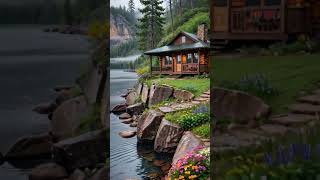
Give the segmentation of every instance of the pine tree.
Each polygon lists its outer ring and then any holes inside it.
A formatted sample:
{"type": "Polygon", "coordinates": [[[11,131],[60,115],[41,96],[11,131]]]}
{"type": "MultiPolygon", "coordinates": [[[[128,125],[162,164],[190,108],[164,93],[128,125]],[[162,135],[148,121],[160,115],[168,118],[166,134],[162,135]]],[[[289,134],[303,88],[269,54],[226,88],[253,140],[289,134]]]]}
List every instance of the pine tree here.
{"type": "Polygon", "coordinates": [[[65,0],[64,4],[64,8],[65,22],[67,25],[72,25],[73,19],[72,11],[71,7],[71,3],[70,0],[65,0]]]}
{"type": "Polygon", "coordinates": [[[128,6],[131,14],[134,15],[135,13],[135,5],[133,0],[129,0],[129,2],[128,6]]]}
{"type": "Polygon", "coordinates": [[[163,2],[164,1],[158,0],[140,0],[141,4],[145,7],[144,8],[139,10],[142,14],[142,18],[139,19],[138,30],[139,32],[137,33],[138,37],[139,45],[139,49],[144,51],[145,50],[151,49],[156,47],[156,45],[161,39],[163,31],[164,20],[165,20],[163,16],[164,15],[164,11],[165,9],[161,6],[163,2]]]}

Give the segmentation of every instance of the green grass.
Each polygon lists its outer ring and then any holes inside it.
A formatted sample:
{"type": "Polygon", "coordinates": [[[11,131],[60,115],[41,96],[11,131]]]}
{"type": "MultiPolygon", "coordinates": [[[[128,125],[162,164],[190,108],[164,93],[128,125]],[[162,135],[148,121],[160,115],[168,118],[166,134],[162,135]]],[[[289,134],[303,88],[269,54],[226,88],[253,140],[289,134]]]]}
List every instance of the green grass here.
{"type": "Polygon", "coordinates": [[[200,126],[199,126],[192,129],[192,132],[197,135],[198,135],[203,138],[210,138],[210,124],[205,124],[200,126]]]}
{"type": "Polygon", "coordinates": [[[265,100],[267,104],[271,105],[273,113],[282,113],[287,111],[286,106],[296,102],[297,97],[301,96],[299,92],[304,91],[308,92],[315,89],[320,79],[319,66],[320,68],[320,54],[314,54],[312,55],[280,56],[247,57],[228,58],[220,57],[214,57],[213,62],[214,62],[213,77],[212,81],[214,86],[219,86],[223,87],[225,81],[237,82],[246,75],[262,74],[266,76],[270,82],[272,86],[279,90],[280,95],[271,97],[265,100]]]}
{"type": "Polygon", "coordinates": [[[207,78],[190,78],[186,79],[174,79],[176,80],[168,79],[157,79],[152,81],[154,81],[158,84],[166,84],[174,87],[179,89],[186,90],[191,92],[196,96],[194,97],[199,97],[202,93],[210,89],[210,80],[207,78]]]}

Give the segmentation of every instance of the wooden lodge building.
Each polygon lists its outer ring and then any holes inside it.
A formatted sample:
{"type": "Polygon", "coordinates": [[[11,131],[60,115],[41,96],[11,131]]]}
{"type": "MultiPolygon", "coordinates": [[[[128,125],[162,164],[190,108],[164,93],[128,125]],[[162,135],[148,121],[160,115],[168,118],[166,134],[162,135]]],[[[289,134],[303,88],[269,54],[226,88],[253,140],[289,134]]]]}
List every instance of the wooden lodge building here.
{"type": "Polygon", "coordinates": [[[205,24],[201,24],[198,28],[197,35],[186,32],[182,32],[177,35],[170,43],[165,46],[150,50],[143,54],[150,56],[150,66],[152,75],[153,74],[178,75],[193,74],[200,74],[209,73],[210,45],[207,34],[208,30],[207,26],[205,24]],[[152,62],[155,59],[152,57],[157,57],[156,60],[160,62],[158,67],[153,67],[152,62]]]}
{"type": "Polygon", "coordinates": [[[212,36],[211,38],[213,46],[220,43],[228,43],[229,41],[242,40],[287,40],[291,35],[294,37],[299,34],[307,34],[317,36],[319,36],[320,26],[320,0],[211,0],[211,32],[212,36]]]}

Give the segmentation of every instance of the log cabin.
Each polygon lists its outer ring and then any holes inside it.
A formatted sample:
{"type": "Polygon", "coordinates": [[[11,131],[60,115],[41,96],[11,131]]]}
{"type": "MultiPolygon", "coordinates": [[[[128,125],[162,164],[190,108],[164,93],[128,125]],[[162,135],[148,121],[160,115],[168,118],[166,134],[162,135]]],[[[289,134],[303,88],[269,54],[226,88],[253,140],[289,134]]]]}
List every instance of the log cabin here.
{"type": "Polygon", "coordinates": [[[191,33],[185,32],[181,32],[169,43],[165,46],[150,50],[143,54],[150,56],[150,70],[151,74],[176,75],[185,75],[200,74],[209,73],[210,55],[210,44],[208,38],[208,29],[206,24],[202,24],[198,26],[197,35],[191,33]],[[158,61],[157,63],[153,63],[154,60],[158,61]],[[157,64],[157,67],[154,67],[154,64],[157,64]]]}
{"type": "Polygon", "coordinates": [[[285,41],[290,37],[295,37],[300,34],[305,34],[319,36],[320,24],[320,0],[211,0],[211,41],[212,45],[226,44],[230,41],[249,40],[276,40],[285,41]]]}

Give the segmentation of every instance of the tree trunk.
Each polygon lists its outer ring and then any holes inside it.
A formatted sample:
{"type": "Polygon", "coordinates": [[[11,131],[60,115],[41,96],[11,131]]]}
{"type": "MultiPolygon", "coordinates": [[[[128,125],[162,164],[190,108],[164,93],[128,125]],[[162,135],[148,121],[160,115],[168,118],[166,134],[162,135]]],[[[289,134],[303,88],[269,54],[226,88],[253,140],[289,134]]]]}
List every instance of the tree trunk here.
{"type": "Polygon", "coordinates": [[[179,0],[179,15],[182,16],[182,0],[179,0]]]}
{"type": "Polygon", "coordinates": [[[174,32],[173,25],[173,20],[172,7],[172,0],[169,0],[170,12],[171,22],[171,26],[172,34],[174,32]]]}

